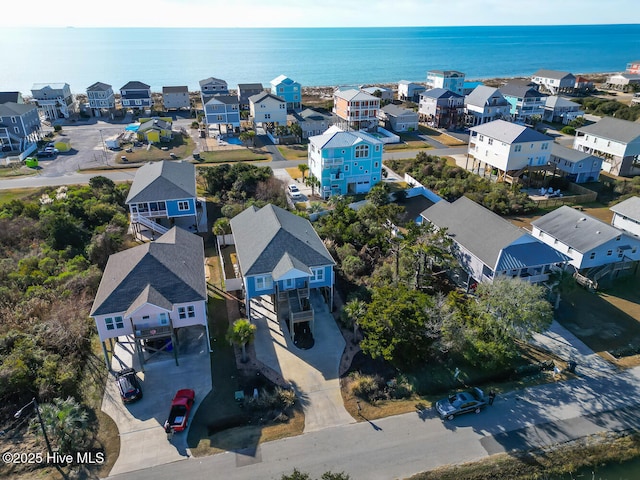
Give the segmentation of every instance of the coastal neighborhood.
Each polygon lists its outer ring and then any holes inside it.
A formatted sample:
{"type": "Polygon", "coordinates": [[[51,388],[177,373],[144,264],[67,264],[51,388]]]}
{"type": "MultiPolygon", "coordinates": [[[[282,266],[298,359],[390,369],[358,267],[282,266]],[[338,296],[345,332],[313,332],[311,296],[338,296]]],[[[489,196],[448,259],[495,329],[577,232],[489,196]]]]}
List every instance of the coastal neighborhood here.
{"type": "Polygon", "coordinates": [[[299,466],[328,479],[398,478],[502,456],[568,448],[599,435],[618,439],[637,431],[640,353],[640,181],[640,61],[630,61],[620,73],[591,75],[541,68],[521,78],[469,80],[463,71],[425,68],[424,78],[381,84],[306,86],[297,81],[293,68],[264,84],[251,77],[232,85],[216,75],[198,80],[199,92],[177,82],[155,91],[138,75],[117,89],[103,78],[77,90],[68,83],[34,83],[30,92],[0,91],[0,248],[4,259],[0,283],[7,326],[0,331],[0,395],[15,422],[0,423],[0,447],[6,455],[11,446],[73,457],[61,463],[5,461],[0,473],[9,477],[142,478],[190,475],[179,468],[197,462],[224,478],[311,478],[285,476],[299,466]],[[347,453],[382,469],[378,476],[360,473],[361,463],[333,463],[347,453]],[[78,452],[89,452],[101,461],[76,461],[78,452]],[[402,436],[411,446],[405,450],[392,447],[402,436]]]}

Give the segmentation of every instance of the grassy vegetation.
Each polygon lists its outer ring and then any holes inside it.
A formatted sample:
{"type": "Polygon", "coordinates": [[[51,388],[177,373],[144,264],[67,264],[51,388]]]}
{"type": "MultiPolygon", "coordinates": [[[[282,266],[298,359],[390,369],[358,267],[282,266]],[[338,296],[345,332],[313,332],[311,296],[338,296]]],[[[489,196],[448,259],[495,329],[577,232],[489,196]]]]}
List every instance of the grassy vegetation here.
{"type": "Polygon", "coordinates": [[[39,170],[26,167],[15,166],[17,167],[0,167],[0,178],[8,178],[17,177],[37,175],[38,171],[39,170]]]}
{"type": "Polygon", "coordinates": [[[306,159],[308,156],[308,150],[306,145],[299,145],[285,146],[281,145],[277,147],[279,151],[285,159],[290,160],[295,160],[306,159]]]}
{"type": "Polygon", "coordinates": [[[0,205],[15,200],[24,199],[38,192],[41,189],[35,188],[25,188],[23,189],[16,189],[0,190],[0,205]]]}
{"type": "Polygon", "coordinates": [[[466,145],[466,143],[456,138],[449,135],[423,125],[419,125],[419,131],[422,133],[434,138],[437,141],[445,145],[450,146],[461,146],[466,145]]]}
{"type": "Polygon", "coordinates": [[[221,163],[247,161],[257,161],[268,160],[272,157],[266,151],[249,149],[233,149],[231,150],[224,150],[203,152],[199,153],[202,161],[201,163],[221,163]]]}
{"type": "Polygon", "coordinates": [[[192,154],[195,148],[195,142],[189,137],[174,133],[173,139],[169,142],[163,142],[159,144],[153,144],[148,150],[146,146],[138,148],[135,148],[133,152],[125,152],[132,145],[127,145],[123,146],[123,150],[118,151],[113,157],[113,162],[117,164],[129,163],[138,163],[151,161],[170,160],[173,153],[177,159],[186,158],[192,154]],[[124,162],[120,157],[126,156],[128,162],[124,162]],[[168,150],[162,150],[164,146],[168,150]]]}
{"type": "Polygon", "coordinates": [[[391,144],[386,144],[384,147],[384,151],[387,152],[401,150],[410,150],[425,149],[434,148],[426,142],[419,140],[408,140],[401,143],[391,144]]]}
{"type": "Polygon", "coordinates": [[[582,476],[574,476],[582,467],[597,472],[599,466],[609,463],[617,463],[640,457],[640,436],[636,433],[596,434],[595,435],[553,448],[540,449],[523,453],[495,455],[485,460],[453,466],[444,467],[412,476],[409,480],[493,480],[497,478],[520,480],[534,480],[568,478],[582,478],[582,476]]]}

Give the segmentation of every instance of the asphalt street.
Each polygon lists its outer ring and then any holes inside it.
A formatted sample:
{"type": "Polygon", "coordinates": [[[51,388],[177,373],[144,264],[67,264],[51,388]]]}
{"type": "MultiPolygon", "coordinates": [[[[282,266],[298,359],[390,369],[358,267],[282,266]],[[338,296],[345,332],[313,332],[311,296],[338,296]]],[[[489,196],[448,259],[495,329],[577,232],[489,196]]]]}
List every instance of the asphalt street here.
{"type": "Polygon", "coordinates": [[[640,427],[640,367],[615,375],[577,379],[568,382],[547,384],[499,396],[493,405],[477,415],[469,414],[444,422],[430,409],[402,415],[326,429],[298,436],[248,447],[244,450],[185,460],[112,477],[119,479],[154,480],[182,478],[197,479],[214,478],[235,479],[278,479],[284,473],[291,473],[295,467],[316,477],[327,471],[348,473],[353,480],[365,479],[380,480],[403,478],[447,464],[457,464],[481,459],[496,453],[559,443],[604,431],[623,430],[640,427]]]}

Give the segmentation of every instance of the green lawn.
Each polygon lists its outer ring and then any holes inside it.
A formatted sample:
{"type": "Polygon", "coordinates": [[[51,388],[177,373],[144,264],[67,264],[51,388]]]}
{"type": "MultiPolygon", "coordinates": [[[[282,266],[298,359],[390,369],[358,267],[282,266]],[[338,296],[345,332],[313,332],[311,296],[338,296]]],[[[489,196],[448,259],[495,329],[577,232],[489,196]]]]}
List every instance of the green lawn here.
{"type": "Polygon", "coordinates": [[[41,188],[26,188],[22,189],[18,189],[0,190],[0,205],[8,202],[15,199],[20,199],[25,198],[39,191],[41,188]]]}
{"type": "Polygon", "coordinates": [[[113,157],[113,161],[119,164],[123,164],[122,156],[126,156],[127,160],[126,164],[139,163],[153,161],[168,160],[172,159],[171,154],[173,153],[177,159],[185,158],[191,155],[195,148],[195,142],[189,137],[185,137],[179,134],[175,133],[171,142],[163,142],[159,144],[154,144],[147,150],[146,146],[134,149],[131,153],[125,151],[130,145],[123,146],[123,150],[118,151],[113,157]],[[161,150],[164,146],[168,150],[161,150]]]}
{"type": "Polygon", "coordinates": [[[293,145],[291,146],[280,146],[276,147],[286,160],[295,160],[306,159],[308,156],[308,150],[306,145],[293,145]]]}
{"type": "Polygon", "coordinates": [[[260,150],[243,149],[241,149],[201,152],[200,156],[202,160],[201,163],[220,163],[246,161],[255,161],[268,160],[272,157],[268,153],[260,150]]]}
{"type": "Polygon", "coordinates": [[[428,149],[433,147],[427,143],[421,140],[409,140],[401,143],[391,144],[385,144],[384,149],[385,153],[386,152],[398,150],[405,150],[428,149]]]}

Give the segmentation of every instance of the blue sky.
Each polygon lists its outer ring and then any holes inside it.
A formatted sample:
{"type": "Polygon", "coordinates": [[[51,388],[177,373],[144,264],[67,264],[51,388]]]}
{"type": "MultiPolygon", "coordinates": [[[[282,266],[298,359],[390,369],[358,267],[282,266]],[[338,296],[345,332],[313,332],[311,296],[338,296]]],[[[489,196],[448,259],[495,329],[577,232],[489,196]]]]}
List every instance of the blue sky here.
{"type": "Polygon", "coordinates": [[[499,25],[593,24],[640,23],[640,11],[636,0],[132,0],[115,0],[79,3],[75,0],[30,0],[27,14],[15,2],[2,8],[5,13],[16,10],[10,17],[12,26],[85,27],[321,27],[499,25]]]}

